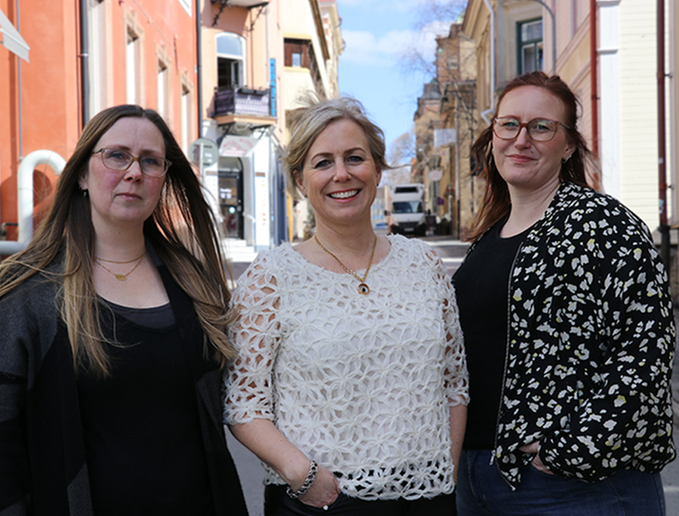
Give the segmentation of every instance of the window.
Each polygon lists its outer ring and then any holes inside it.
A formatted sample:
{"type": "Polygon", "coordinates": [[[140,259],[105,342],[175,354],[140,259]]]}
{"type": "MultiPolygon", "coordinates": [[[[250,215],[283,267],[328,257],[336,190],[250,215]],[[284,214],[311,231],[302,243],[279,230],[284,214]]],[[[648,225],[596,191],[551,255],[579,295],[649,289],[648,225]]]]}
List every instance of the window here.
{"type": "Polygon", "coordinates": [[[140,77],[139,70],[140,66],[139,61],[139,48],[140,44],[139,39],[132,31],[128,31],[127,37],[126,54],[126,102],[129,104],[136,104],[140,103],[139,85],[140,77]]]}
{"type": "Polygon", "coordinates": [[[292,55],[292,61],[291,66],[294,67],[301,67],[302,65],[302,53],[297,52],[293,52],[292,55]]]}
{"type": "Polygon", "coordinates": [[[158,61],[157,86],[157,109],[159,114],[166,120],[168,115],[167,102],[168,104],[168,69],[162,61],[158,61]]]}
{"type": "Polygon", "coordinates": [[[218,87],[223,88],[237,88],[245,85],[245,39],[237,34],[226,33],[222,33],[216,36],[216,42],[218,74],[218,87]]]}
{"type": "Polygon", "coordinates": [[[181,146],[185,153],[188,153],[190,143],[191,131],[191,123],[193,115],[192,111],[191,90],[187,85],[182,84],[181,107],[181,146]]]}
{"type": "Polygon", "coordinates": [[[457,55],[453,55],[448,58],[448,69],[452,71],[457,70],[459,66],[458,60],[458,56],[457,55]]]}
{"type": "Polygon", "coordinates": [[[106,11],[106,6],[102,0],[90,0],[89,21],[89,41],[90,45],[89,52],[90,104],[90,113],[94,115],[109,105],[108,98],[110,91],[107,86],[110,82],[109,74],[107,46],[108,42],[108,29],[106,11]]]}
{"type": "Polygon", "coordinates": [[[178,0],[180,5],[183,7],[189,16],[192,16],[192,8],[191,1],[189,0],[178,0]]]}
{"type": "Polygon", "coordinates": [[[287,67],[310,68],[309,47],[310,42],[308,40],[292,39],[285,39],[285,61],[284,65],[287,67]]]}
{"type": "Polygon", "coordinates": [[[543,62],[542,19],[518,23],[518,59],[517,68],[519,74],[527,73],[543,69],[543,62]]]}

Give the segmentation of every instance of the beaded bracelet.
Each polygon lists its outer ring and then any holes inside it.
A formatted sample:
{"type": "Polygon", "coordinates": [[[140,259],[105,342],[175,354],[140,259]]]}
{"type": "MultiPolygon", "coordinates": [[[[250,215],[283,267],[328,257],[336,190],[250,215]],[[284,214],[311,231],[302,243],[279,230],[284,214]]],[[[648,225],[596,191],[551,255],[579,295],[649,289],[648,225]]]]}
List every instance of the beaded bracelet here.
{"type": "Polygon", "coordinates": [[[293,499],[298,499],[302,497],[309,489],[312,485],[315,480],[317,474],[318,468],[318,464],[312,458],[309,471],[305,480],[301,487],[297,491],[293,491],[289,485],[286,490],[287,495],[293,499]]]}

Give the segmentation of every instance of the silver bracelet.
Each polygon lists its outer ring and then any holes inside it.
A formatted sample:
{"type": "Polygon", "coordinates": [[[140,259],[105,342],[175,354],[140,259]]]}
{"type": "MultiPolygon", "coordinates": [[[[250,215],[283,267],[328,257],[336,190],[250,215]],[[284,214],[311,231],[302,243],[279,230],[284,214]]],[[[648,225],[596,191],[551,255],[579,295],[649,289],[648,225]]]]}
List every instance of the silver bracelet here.
{"type": "Polygon", "coordinates": [[[287,495],[293,499],[298,499],[302,497],[310,488],[315,480],[318,470],[318,465],[315,460],[311,459],[310,469],[304,482],[300,488],[296,491],[293,491],[289,485],[286,491],[287,495]]]}

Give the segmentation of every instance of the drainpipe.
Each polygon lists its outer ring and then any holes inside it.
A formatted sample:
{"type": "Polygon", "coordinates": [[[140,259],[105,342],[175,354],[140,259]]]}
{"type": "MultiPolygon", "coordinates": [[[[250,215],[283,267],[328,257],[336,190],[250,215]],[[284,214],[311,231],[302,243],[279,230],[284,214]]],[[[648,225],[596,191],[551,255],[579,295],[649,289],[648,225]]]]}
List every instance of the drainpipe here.
{"type": "MultiPolygon", "coordinates": [[[[18,139],[19,161],[20,163],[23,158],[23,131],[22,108],[22,84],[21,59],[17,55],[17,74],[18,90],[17,94],[18,98],[17,106],[18,114],[18,139]]],[[[17,31],[20,31],[20,23],[19,0],[16,0],[15,4],[16,18],[16,27],[17,31]]]]}
{"type": "Polygon", "coordinates": [[[86,125],[90,118],[90,94],[89,71],[89,38],[88,33],[89,29],[88,24],[88,0],[80,0],[80,31],[81,47],[80,51],[81,67],[81,100],[82,128],[86,125]]]}
{"type": "Polygon", "coordinates": [[[484,0],[484,3],[489,11],[490,15],[490,32],[489,36],[490,54],[490,82],[489,86],[490,90],[490,108],[487,110],[482,112],[481,116],[487,125],[490,125],[491,121],[487,116],[495,112],[495,88],[496,90],[495,81],[496,81],[495,74],[496,55],[495,52],[495,13],[491,5],[489,0],[484,0]]]}
{"type": "Polygon", "coordinates": [[[591,106],[592,140],[592,151],[595,155],[599,156],[599,141],[598,120],[599,116],[598,109],[598,58],[597,11],[596,0],[590,0],[590,67],[591,89],[591,106]]]}
{"type": "Polygon", "coordinates": [[[61,174],[66,163],[60,155],[52,151],[44,150],[39,150],[31,153],[22,160],[17,174],[18,232],[18,241],[0,241],[0,255],[10,255],[24,250],[32,238],[33,230],[33,171],[40,164],[48,164],[57,175],[61,174]]]}
{"type": "Polygon", "coordinates": [[[196,75],[197,89],[197,100],[198,110],[197,117],[199,137],[200,137],[201,133],[203,114],[203,103],[202,80],[202,31],[201,8],[201,0],[196,0],[195,6],[196,8],[196,15],[197,55],[196,75]]]}
{"type": "Polygon", "coordinates": [[[664,0],[657,0],[657,77],[658,119],[658,159],[659,213],[660,222],[659,227],[661,238],[661,256],[667,270],[670,270],[670,229],[667,222],[667,189],[666,166],[666,140],[665,97],[665,29],[664,0]]]}

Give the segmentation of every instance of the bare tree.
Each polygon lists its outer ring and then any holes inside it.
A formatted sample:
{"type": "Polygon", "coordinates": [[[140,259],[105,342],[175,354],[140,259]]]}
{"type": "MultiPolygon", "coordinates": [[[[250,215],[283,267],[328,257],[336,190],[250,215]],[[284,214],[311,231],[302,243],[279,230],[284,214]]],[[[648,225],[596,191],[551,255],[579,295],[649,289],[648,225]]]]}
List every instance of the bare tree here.
{"type": "Polygon", "coordinates": [[[389,150],[388,160],[391,165],[396,167],[400,165],[409,164],[412,158],[415,157],[416,149],[414,126],[410,131],[402,134],[390,143],[389,150]]]}
{"type": "Polygon", "coordinates": [[[453,22],[457,21],[466,8],[467,4],[467,0],[421,0],[418,15],[417,27],[421,29],[434,22],[440,21],[453,22]]]}
{"type": "MultiPolygon", "coordinates": [[[[459,18],[466,8],[467,0],[420,0],[416,21],[414,27],[423,38],[440,36],[447,32],[448,27],[459,18]]],[[[411,45],[405,48],[402,52],[399,66],[404,75],[408,75],[419,71],[429,77],[434,77],[436,73],[436,65],[431,55],[427,53],[427,49],[414,40],[411,45]]]]}

